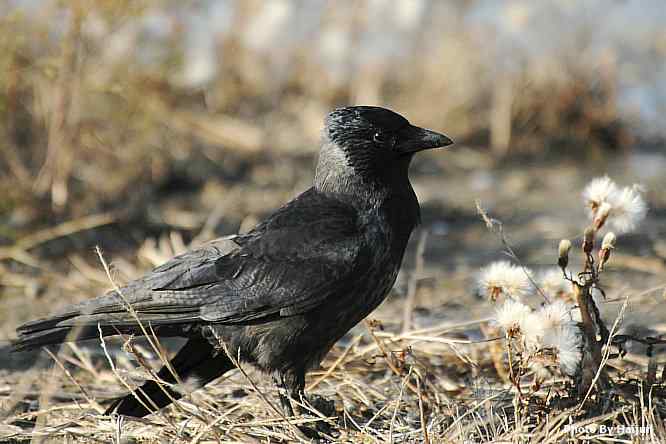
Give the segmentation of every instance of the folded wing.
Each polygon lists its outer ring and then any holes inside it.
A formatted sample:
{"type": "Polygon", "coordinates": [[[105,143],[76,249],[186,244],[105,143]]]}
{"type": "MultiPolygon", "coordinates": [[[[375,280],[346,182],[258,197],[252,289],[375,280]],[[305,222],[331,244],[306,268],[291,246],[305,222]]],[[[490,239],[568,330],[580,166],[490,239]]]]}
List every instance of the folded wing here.
{"type": "Polygon", "coordinates": [[[369,249],[363,243],[356,211],[346,204],[309,190],[276,212],[248,234],[220,239],[196,250],[177,256],[145,276],[121,288],[122,297],[113,291],[103,296],[69,307],[57,315],[25,324],[18,329],[19,338],[15,345],[16,350],[63,342],[73,327],[80,326],[79,339],[98,336],[100,327],[105,335],[121,333],[141,334],[137,320],[148,323],[164,335],[180,335],[185,324],[201,322],[234,323],[255,322],[278,316],[289,316],[310,310],[329,298],[348,290],[368,264],[369,249]],[[129,311],[126,302],[132,305],[133,312],[129,311]]]}

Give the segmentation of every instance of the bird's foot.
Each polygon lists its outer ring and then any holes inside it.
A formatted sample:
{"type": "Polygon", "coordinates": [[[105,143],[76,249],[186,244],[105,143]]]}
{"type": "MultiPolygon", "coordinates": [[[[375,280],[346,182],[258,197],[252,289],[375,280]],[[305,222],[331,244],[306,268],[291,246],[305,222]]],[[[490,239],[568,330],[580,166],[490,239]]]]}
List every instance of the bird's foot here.
{"type": "Polygon", "coordinates": [[[341,432],[324,422],[320,421],[309,426],[303,425],[297,426],[302,436],[301,437],[308,439],[316,443],[325,443],[336,442],[341,435],[341,432]]]}
{"type": "MultiPolygon", "coordinates": [[[[323,415],[327,417],[331,417],[336,416],[335,402],[319,395],[308,395],[305,399],[310,406],[315,410],[323,415]]],[[[310,415],[312,412],[305,409],[301,408],[301,413],[305,414],[309,413],[310,415]]]]}
{"type": "Polygon", "coordinates": [[[318,431],[316,427],[313,427],[301,425],[297,427],[301,433],[302,433],[303,437],[317,443],[322,442],[326,442],[325,437],[318,431]]]}
{"type": "Polygon", "coordinates": [[[319,395],[311,395],[307,396],[303,396],[301,400],[307,407],[299,406],[299,413],[305,416],[313,417],[319,420],[308,427],[313,434],[313,436],[307,436],[311,439],[322,439],[330,436],[334,431],[332,424],[328,421],[321,418],[320,415],[327,417],[331,417],[336,416],[335,404],[333,400],[329,400],[319,395]],[[327,436],[322,437],[322,434],[327,436]]]}

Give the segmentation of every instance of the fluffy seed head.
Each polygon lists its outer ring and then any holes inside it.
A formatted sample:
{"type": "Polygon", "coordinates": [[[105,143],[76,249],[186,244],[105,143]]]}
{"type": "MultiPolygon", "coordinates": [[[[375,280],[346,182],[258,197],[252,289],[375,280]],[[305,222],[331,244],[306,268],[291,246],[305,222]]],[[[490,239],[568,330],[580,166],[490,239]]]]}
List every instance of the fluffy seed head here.
{"type": "Polygon", "coordinates": [[[548,365],[553,361],[544,355],[538,356],[537,354],[533,359],[529,360],[528,365],[529,369],[533,372],[535,380],[535,384],[538,388],[543,381],[548,379],[553,376],[551,371],[548,365]]]}
{"type": "Polygon", "coordinates": [[[582,357],[582,336],[581,331],[577,324],[573,322],[567,322],[556,328],[546,330],[543,340],[544,345],[552,347],[556,349],[558,353],[558,357],[562,373],[571,377],[577,375],[582,357]]]}
{"type": "Polygon", "coordinates": [[[496,309],[495,318],[496,323],[503,329],[509,337],[514,337],[519,334],[521,334],[524,329],[529,316],[531,312],[531,308],[523,303],[508,298],[503,304],[496,309]]]}
{"type": "Polygon", "coordinates": [[[608,221],[617,232],[624,233],[634,230],[639,223],[644,219],[647,212],[647,206],[641,194],[641,187],[637,185],[620,189],[608,176],[594,179],[588,184],[583,192],[583,197],[590,210],[590,215],[593,221],[593,227],[597,230],[601,229],[608,221]]]}
{"type": "Polygon", "coordinates": [[[531,284],[527,272],[523,268],[513,265],[506,261],[498,261],[491,264],[481,270],[478,280],[478,286],[481,292],[494,301],[500,294],[515,299],[520,299],[528,294],[531,290],[531,284]]]}
{"type": "Polygon", "coordinates": [[[608,201],[609,197],[617,192],[617,186],[614,181],[607,176],[595,178],[586,186],[583,192],[583,196],[587,205],[589,206],[591,212],[591,216],[594,217],[595,212],[603,203],[608,201]]]}
{"type": "Polygon", "coordinates": [[[611,215],[609,221],[613,228],[620,233],[626,233],[634,230],[645,217],[647,212],[647,206],[641,194],[640,186],[634,185],[635,186],[625,188],[611,196],[610,205],[612,206],[611,215]]]}
{"type": "Polygon", "coordinates": [[[551,303],[544,305],[538,312],[545,329],[556,328],[572,321],[571,310],[572,312],[572,306],[561,300],[556,300],[551,303]]]}
{"type": "Polygon", "coordinates": [[[553,267],[538,273],[537,277],[537,281],[540,287],[547,296],[552,299],[556,299],[564,297],[567,294],[571,292],[571,284],[564,279],[562,271],[560,269],[553,267]]]}
{"type": "Polygon", "coordinates": [[[521,333],[523,334],[524,342],[526,349],[533,353],[543,348],[542,342],[544,334],[544,330],[540,315],[537,311],[533,311],[525,316],[521,325],[521,333]]]}
{"type": "MultiPolygon", "coordinates": [[[[567,324],[572,322],[571,306],[562,300],[555,300],[554,302],[544,305],[538,310],[529,314],[523,324],[522,328],[526,343],[534,348],[541,348],[544,344],[544,338],[552,332],[567,324]]],[[[545,344],[551,346],[553,344],[545,344]]]]}

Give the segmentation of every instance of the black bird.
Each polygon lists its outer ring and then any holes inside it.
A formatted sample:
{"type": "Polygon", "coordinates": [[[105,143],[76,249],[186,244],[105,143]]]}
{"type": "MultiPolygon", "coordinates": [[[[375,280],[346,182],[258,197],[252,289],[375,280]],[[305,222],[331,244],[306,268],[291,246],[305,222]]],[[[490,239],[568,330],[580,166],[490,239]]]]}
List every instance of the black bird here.
{"type": "MultiPolygon", "coordinates": [[[[408,167],[415,152],[452,144],[447,136],[411,125],[402,115],[380,107],[356,106],[336,109],[327,116],[313,186],[276,211],[247,234],[220,239],[176,257],[120,289],[123,296],[133,307],[135,314],[130,314],[116,291],[66,308],[61,314],[20,325],[14,347],[17,351],[64,342],[73,329],[79,329],[78,340],[91,339],[102,335],[143,334],[136,317],[158,336],[189,338],[169,363],[180,379],[202,386],[235,367],[221,344],[232,354],[272,375],[281,389],[280,399],[286,414],[294,415],[288,396],[297,399],[303,394],[305,372],[317,366],[333,344],[384,300],[396,279],[410,234],[419,222],[420,207],[408,178],[408,167]]],[[[181,390],[148,380],[135,392],[115,401],[107,412],[141,418],[181,397],[181,390]]],[[[175,384],[178,380],[166,366],[157,373],[163,381],[175,384]]]]}

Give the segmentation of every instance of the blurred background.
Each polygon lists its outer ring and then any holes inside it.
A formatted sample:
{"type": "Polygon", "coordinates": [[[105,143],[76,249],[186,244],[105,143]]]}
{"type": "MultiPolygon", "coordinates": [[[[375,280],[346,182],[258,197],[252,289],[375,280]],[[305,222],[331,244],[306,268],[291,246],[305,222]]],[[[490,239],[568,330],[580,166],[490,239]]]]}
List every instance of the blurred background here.
{"type": "Polygon", "coordinates": [[[432,0],[359,0],[342,2],[269,0],[171,1],[131,0],[6,0],[0,6],[0,341],[12,338],[17,324],[100,292],[109,286],[93,249],[98,244],[112,262],[120,281],[135,277],[190,245],[221,235],[242,231],[310,185],[323,117],[334,107],[351,104],[382,105],[400,112],[415,124],[446,133],[457,142],[452,148],[419,155],[412,168],[413,182],[423,208],[423,224],[412,243],[395,293],[375,316],[398,324],[409,275],[417,276],[415,322],[419,327],[450,316],[477,318],[485,305],[474,296],[474,276],[480,266],[502,257],[502,245],[476,215],[475,198],[502,222],[515,250],[527,264],[554,265],[559,238],[578,238],[586,222],[580,191],[591,178],[607,173],[624,186],[640,181],[646,188],[651,212],[638,233],[622,237],[611,270],[610,295],[655,288],[637,299],[633,311],[659,328],[666,270],[666,121],[666,10],[661,0],[438,1],[432,0]],[[417,239],[423,239],[423,264],[414,271],[417,239]]]}

